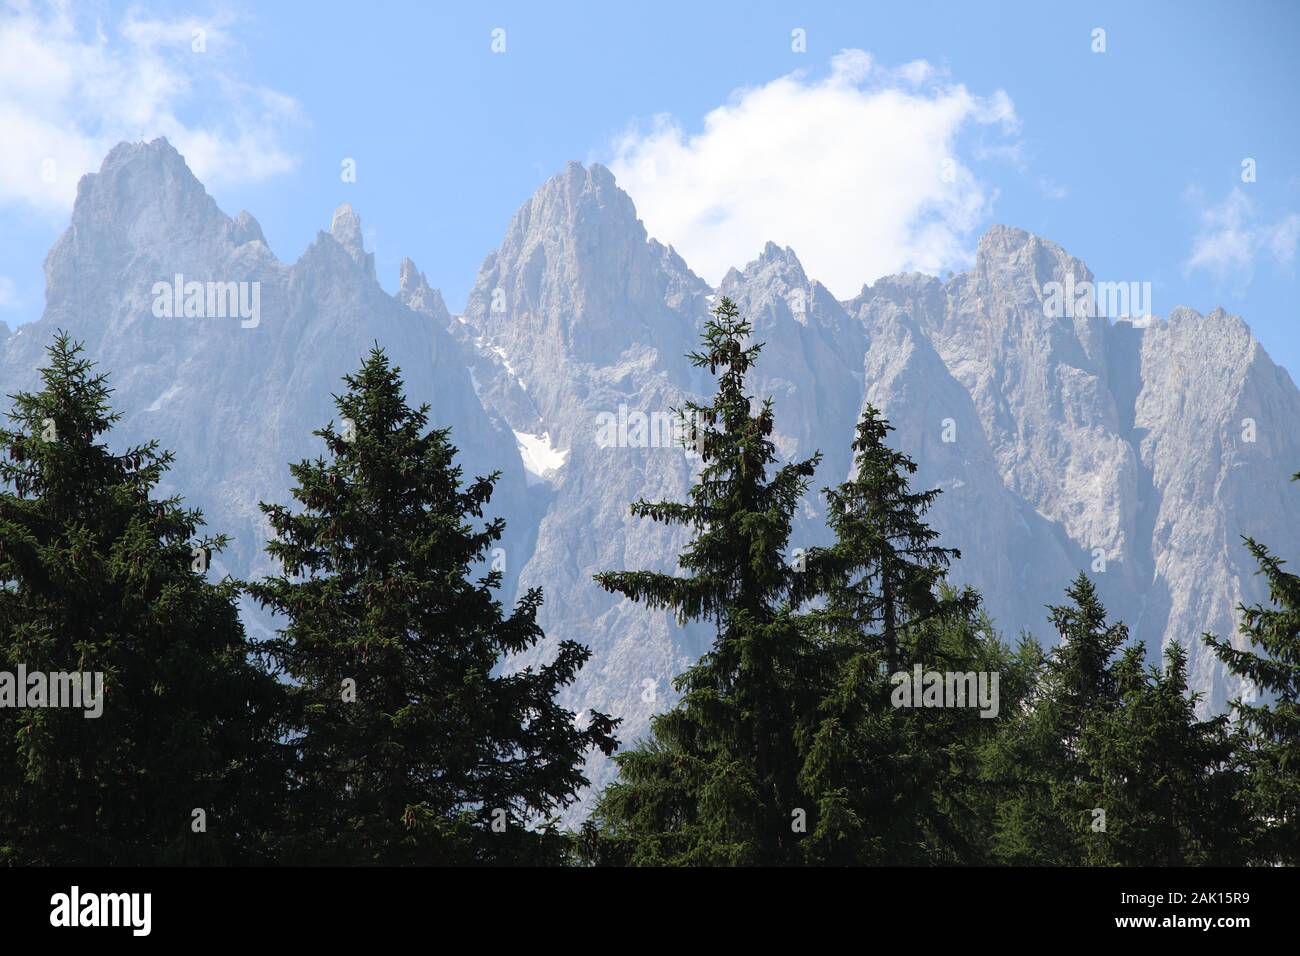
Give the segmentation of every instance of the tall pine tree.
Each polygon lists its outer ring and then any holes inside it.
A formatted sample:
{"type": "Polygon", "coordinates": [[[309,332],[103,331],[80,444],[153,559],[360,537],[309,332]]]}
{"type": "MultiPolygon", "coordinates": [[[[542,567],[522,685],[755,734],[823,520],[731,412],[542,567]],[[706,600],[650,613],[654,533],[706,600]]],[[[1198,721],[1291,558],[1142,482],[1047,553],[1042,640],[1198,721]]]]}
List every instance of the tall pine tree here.
{"type": "Polygon", "coordinates": [[[1245,862],[1249,828],[1238,795],[1243,779],[1225,714],[1202,722],[1196,715],[1197,694],[1188,693],[1185,650],[1175,642],[1165,650],[1165,669],[1144,668],[1144,648],[1128,647],[1114,669],[1120,706],[1086,725],[1079,739],[1080,757],[1088,770],[1080,785],[1084,805],[1105,810],[1104,829],[1091,826],[1084,848],[1084,862],[1094,865],[1140,865],[1151,866],[1238,865],[1245,862]]]}
{"type": "Polygon", "coordinates": [[[1228,641],[1209,634],[1203,637],[1232,673],[1248,681],[1263,697],[1252,704],[1238,698],[1231,703],[1242,722],[1244,756],[1250,773],[1246,798],[1261,832],[1253,855],[1258,862],[1300,866],[1300,577],[1284,570],[1285,562],[1257,541],[1247,538],[1246,543],[1268,584],[1270,603],[1242,607],[1242,631],[1249,641],[1249,648],[1238,650],[1228,641]]]}
{"type": "Polygon", "coordinates": [[[671,609],[679,620],[711,620],[717,629],[711,650],[674,680],[681,697],[672,709],[652,719],[650,738],[617,757],[620,778],[602,794],[588,834],[591,855],[603,862],[688,865],[774,865],[801,861],[801,816],[810,806],[798,787],[798,736],[823,687],[816,637],[790,601],[797,574],[785,555],[792,518],[817,463],[818,456],[776,467],[771,400],[754,406],[744,382],[762,347],[750,341],[751,328],[730,299],[722,298],[703,332],[703,349],[690,355],[694,364],[718,376],[717,392],[709,404],[688,403],[685,414],[693,417],[702,466],[687,502],[635,502],[633,515],[690,528],[694,536],[679,560],[681,575],[641,570],[597,574],[600,586],[651,607],[671,609]]]}
{"type": "Polygon", "coordinates": [[[590,748],[612,752],[615,720],[594,711],[585,729],[554,698],[572,680],[591,652],[573,641],[562,641],[551,663],[504,673],[504,662],[544,639],[536,618],[543,596],[538,588],[527,591],[508,615],[495,595],[503,580],[500,569],[482,569],[505,526],[501,519],[481,522],[498,475],[465,483],[446,429],[427,430],[427,405],[414,410],[406,403],[400,375],[377,346],[337,400],[342,431],[330,424],[318,431],[330,456],[291,465],[300,512],[278,504],[262,506],[276,533],[267,552],[283,563],[283,573],[250,586],[251,594],[287,620],[271,648],[294,687],[300,723],[298,782],[293,795],[291,858],[312,862],[398,864],[555,862],[564,846],[556,834],[533,826],[572,801],[587,782],[582,769],[590,748]]]}
{"type": "Polygon", "coordinates": [[[1008,714],[997,743],[987,751],[983,778],[1003,795],[996,812],[994,856],[999,862],[1026,865],[1077,865],[1086,861],[1089,841],[1100,818],[1092,812],[1103,808],[1089,801],[1101,783],[1085,758],[1080,744],[1088,727],[1114,713],[1121,706],[1116,656],[1129,637],[1127,627],[1121,622],[1110,623],[1092,582],[1081,572],[1066,591],[1071,603],[1050,608],[1050,618],[1062,641],[1044,657],[1027,706],[1008,714]]]}
{"type": "Polygon", "coordinates": [[[61,332],[51,347],[40,393],[19,393],[0,442],[7,454],[0,470],[0,702],[0,861],[24,864],[108,864],[253,862],[264,858],[282,781],[277,753],[279,684],[253,664],[236,608],[237,584],[207,580],[206,565],[226,541],[223,536],[196,538],[202,517],[175,498],[155,499],[152,493],[174,459],[153,442],[112,453],[104,440],[119,416],[111,411],[105,374],[94,374],[81,346],[61,332]],[[45,706],[16,709],[14,696],[36,688],[15,686],[19,667],[28,673],[102,673],[101,716],[88,718],[81,709],[45,706]]]}
{"type": "Polygon", "coordinates": [[[900,632],[911,624],[919,624],[937,615],[971,614],[978,603],[972,592],[950,593],[941,601],[939,586],[952,559],[960,559],[960,550],[937,546],[938,533],[924,519],[942,489],[912,490],[909,484],[918,467],[910,457],[889,447],[886,440],[893,428],[874,406],[868,404],[859,422],[852,445],[857,470],[854,478],[824,492],[828,502],[827,520],[837,539],[832,547],[810,550],[802,590],[809,594],[826,593],[829,614],[839,619],[835,626],[865,635],[878,634],[885,666],[891,673],[898,669],[900,632]]]}
{"type": "Polygon", "coordinates": [[[991,735],[994,726],[970,708],[900,709],[893,705],[894,674],[902,669],[910,682],[912,665],[944,672],[993,672],[1009,663],[987,619],[978,615],[978,595],[944,585],[945,570],[960,552],[937,545],[938,533],[924,521],[940,490],[912,491],[909,481],[918,468],[908,456],[887,446],[891,426],[872,405],[867,405],[852,442],[856,471],[853,478],[827,491],[827,520],[837,539],[831,547],[810,549],[796,593],[801,598],[825,597],[824,606],[810,615],[823,634],[823,654],[833,675],[833,687],[819,705],[815,732],[807,741],[800,783],[817,802],[816,822],[807,846],[809,858],[823,863],[892,864],[969,861],[986,841],[977,832],[968,782],[973,779],[980,742],[991,735]]]}

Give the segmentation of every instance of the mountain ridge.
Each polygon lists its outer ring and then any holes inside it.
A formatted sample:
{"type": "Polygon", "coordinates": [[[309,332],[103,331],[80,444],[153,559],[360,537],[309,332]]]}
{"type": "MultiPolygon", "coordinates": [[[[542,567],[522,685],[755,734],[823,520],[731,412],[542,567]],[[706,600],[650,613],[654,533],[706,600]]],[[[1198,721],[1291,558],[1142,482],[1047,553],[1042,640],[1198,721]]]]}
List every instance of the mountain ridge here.
{"type": "MultiPolygon", "coordinates": [[[[852,428],[867,400],[895,424],[893,442],[918,461],[917,486],[944,488],[932,516],[945,544],[963,550],[952,579],[978,587],[1007,639],[1025,630],[1050,643],[1045,610],[1080,568],[1093,575],[1109,608],[1153,654],[1172,639],[1189,648],[1189,676],[1206,709],[1220,710],[1240,691],[1198,641],[1202,630],[1236,634],[1236,604],[1265,598],[1238,535],[1255,535],[1286,556],[1300,547],[1300,510],[1287,485],[1300,460],[1300,443],[1286,425],[1300,418],[1300,392],[1236,315],[1177,306],[1162,317],[1052,316],[1045,289],[1052,282],[1095,280],[1085,263],[1051,241],[1009,225],[993,225],[980,237],[972,269],[943,279],[918,273],[881,277],[842,302],[806,273],[794,250],[771,242],[710,288],[672,247],[649,236],[631,200],[604,166],[569,163],[521,205],[481,267],[462,314],[454,315],[410,258],[401,262],[396,294],[382,289],[355,210],[345,202],[295,262],[277,259],[252,214],[225,215],[166,140],[118,145],[80,185],[70,224],[46,257],[46,311],[0,341],[0,372],[9,393],[30,386],[54,327],[81,337],[117,389],[122,441],[156,436],[179,457],[169,483],[236,539],[222,569],[246,578],[266,570],[257,500],[288,501],[288,463],[320,452],[311,432],[335,416],[329,397],[376,340],[403,370],[412,402],[429,402],[432,425],[451,426],[468,474],[502,473],[492,511],[506,518],[504,599],[526,586],[541,585],[547,642],[512,667],[538,662],[566,637],[592,646],[593,658],[565,698],[567,706],[626,715],[622,739],[630,743],[672,698],[671,678],[711,643],[707,626],[677,623],[601,591],[590,578],[596,571],[625,568],[675,570],[682,532],[630,517],[631,500],[685,497],[697,463],[655,431],[677,407],[710,392],[710,380],[685,359],[716,296],[735,298],[765,346],[750,387],[776,402],[776,446],[786,460],[821,451],[824,457],[791,543],[803,547],[828,540],[819,489],[849,475],[852,428]],[[177,275],[200,282],[259,282],[261,317],[255,329],[228,318],[157,318],[149,290],[177,275]],[[598,422],[639,415],[649,429],[623,428],[614,446],[598,441],[598,422]]],[[[590,768],[595,783],[610,779],[610,765],[600,758],[590,768]]],[[[248,608],[255,628],[275,626],[248,608]]]]}

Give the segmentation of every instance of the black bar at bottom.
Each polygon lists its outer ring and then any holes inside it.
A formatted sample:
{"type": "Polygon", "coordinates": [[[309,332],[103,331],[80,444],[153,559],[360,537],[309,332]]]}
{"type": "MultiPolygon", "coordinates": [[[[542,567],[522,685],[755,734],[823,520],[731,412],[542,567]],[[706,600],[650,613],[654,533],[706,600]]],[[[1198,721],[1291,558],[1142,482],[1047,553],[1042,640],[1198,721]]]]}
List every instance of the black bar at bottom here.
{"type": "Polygon", "coordinates": [[[843,869],[839,870],[387,869],[212,869],[0,869],[0,913],[7,934],[64,936],[85,943],[145,940],[216,942],[378,941],[394,934],[420,934],[432,944],[466,948],[465,932],[474,945],[542,939],[585,949],[640,938],[651,944],[740,934],[845,928],[861,941],[875,929],[902,931],[920,946],[931,942],[1068,939],[1101,935],[1145,939],[1199,934],[1228,945],[1262,931],[1267,938],[1294,939],[1300,883],[1295,869],[843,869]]]}

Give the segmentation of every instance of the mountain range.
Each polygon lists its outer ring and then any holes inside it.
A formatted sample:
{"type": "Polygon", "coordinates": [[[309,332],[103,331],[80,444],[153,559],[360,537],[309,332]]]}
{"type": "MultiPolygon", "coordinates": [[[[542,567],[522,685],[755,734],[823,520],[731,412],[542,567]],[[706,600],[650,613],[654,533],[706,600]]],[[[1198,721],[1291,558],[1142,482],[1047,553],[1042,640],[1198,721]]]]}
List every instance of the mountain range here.
{"type": "MultiPolygon", "coordinates": [[[[167,140],[121,144],[80,184],[70,224],[47,256],[45,313],[0,339],[0,377],[7,394],[39,386],[38,370],[56,329],[69,331],[111,377],[122,444],[156,438],[178,458],[164,488],[203,509],[211,529],[234,539],[213,570],[249,579],[270,570],[261,544],[270,536],[257,502],[289,501],[289,463],[323,452],[313,430],[338,417],[331,397],[377,341],[401,368],[411,403],[427,403],[432,424],[450,427],[467,474],[501,473],[493,507],[509,523],[496,560],[506,573],[505,600],[529,585],[543,587],[546,642],[510,668],[535,663],[567,637],[589,645],[594,654],[564,702],[582,717],[589,707],[624,717],[621,739],[631,742],[672,698],[671,678],[710,644],[711,631],[609,596],[591,581],[598,570],[643,568],[674,571],[682,532],[630,516],[634,499],[684,499],[698,462],[660,428],[684,402],[709,395],[713,382],[686,359],[716,298],[732,297],[765,345],[750,388],[775,402],[777,450],[787,459],[822,451],[816,490],[849,476],[853,426],[868,401],[896,426],[890,440],[919,464],[914,486],[944,489],[930,517],[945,545],[962,550],[950,577],[978,589],[1000,632],[1056,643],[1045,610],[1081,568],[1093,576],[1112,616],[1125,621],[1153,659],[1171,641],[1188,647],[1190,682],[1213,712],[1241,692],[1199,640],[1202,633],[1236,634],[1238,603],[1267,599],[1240,536],[1255,536],[1285,557],[1300,549],[1300,500],[1288,480],[1300,467],[1300,392],[1235,315],[1176,307],[1163,316],[1111,317],[1051,308],[1052,289],[1097,281],[1085,264],[1052,242],[1010,226],[994,225],[980,238],[972,269],[943,279],[915,273],[883,277],[844,302],[806,274],[794,251],[770,243],[713,289],[673,249],[648,236],[631,200],[604,166],[571,163],[522,205],[481,267],[462,314],[453,315],[413,262],[403,261],[395,296],[381,286],[356,213],[345,203],[295,263],[278,260],[250,213],[224,214],[167,140]],[[193,282],[210,295],[214,283],[257,289],[258,316],[158,314],[159,289],[193,282]]],[[[821,495],[809,493],[791,542],[801,548],[828,541],[821,495]]],[[[613,767],[597,754],[588,769],[595,784],[609,781],[613,767]]],[[[247,606],[248,627],[264,633],[276,623],[247,606]]]]}

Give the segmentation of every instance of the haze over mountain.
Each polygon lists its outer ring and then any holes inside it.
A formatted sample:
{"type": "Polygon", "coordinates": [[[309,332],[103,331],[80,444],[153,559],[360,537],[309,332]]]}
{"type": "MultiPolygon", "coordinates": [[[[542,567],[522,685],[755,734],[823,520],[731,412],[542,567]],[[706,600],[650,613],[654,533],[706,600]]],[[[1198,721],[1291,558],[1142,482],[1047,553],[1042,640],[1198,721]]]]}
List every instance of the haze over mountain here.
{"type": "MultiPolygon", "coordinates": [[[[6,394],[38,386],[37,370],[56,329],[70,331],[111,376],[121,443],[157,438],[178,457],[165,489],[181,493],[234,542],[212,573],[251,577],[268,569],[258,500],[289,501],[288,463],[323,451],[312,431],[337,416],[330,397],[375,341],[401,366],[411,403],[428,402],[433,425],[451,426],[467,475],[501,471],[494,507],[509,523],[502,550],[509,601],[519,586],[542,585],[547,643],[518,667],[548,656],[561,638],[582,641],[595,653],[565,703],[624,716],[623,741],[643,734],[648,716],[672,700],[670,679],[709,644],[711,633],[604,593],[590,579],[597,570],[632,568],[674,569],[682,532],[631,517],[627,505],[638,498],[684,498],[697,462],[653,426],[713,384],[686,360],[715,296],[733,297],[766,344],[751,389],[777,403],[777,448],[787,458],[823,452],[816,490],[849,475],[852,428],[866,400],[880,407],[896,427],[893,442],[919,462],[915,485],[945,489],[931,516],[946,545],[963,551],[951,578],[977,588],[1008,641],[1024,629],[1052,644],[1045,610],[1080,568],[1092,573],[1110,610],[1154,653],[1171,640],[1188,647],[1190,681],[1216,711],[1238,691],[1200,641],[1201,632],[1236,633],[1236,604],[1266,598],[1239,536],[1255,535],[1285,557],[1300,546],[1300,498],[1288,485],[1300,462],[1300,392],[1236,316],[1179,307],[1158,318],[1051,317],[1048,284],[1094,280],[1086,265],[1050,241],[1008,226],[994,226],[980,239],[974,267],[947,280],[916,274],[886,277],[841,302],[805,273],[794,251],[755,239],[756,258],[710,289],[673,250],[648,236],[629,197],[603,166],[570,164],[520,208],[481,267],[463,315],[452,315],[413,262],[403,262],[396,296],[381,289],[355,212],[345,204],[296,263],[277,260],[252,216],[223,214],[174,149],[162,140],[120,145],[80,185],[70,225],[47,257],[45,314],[3,339],[0,367],[6,394]],[[260,320],[249,328],[236,317],[157,317],[155,286],[179,275],[187,282],[260,283],[260,320]],[[614,442],[601,424],[622,421],[614,442]]],[[[792,544],[826,542],[821,494],[810,494],[792,544]]],[[[594,782],[608,781],[612,767],[597,755],[589,768],[594,782]]],[[[274,626],[249,608],[252,627],[274,626]]]]}

